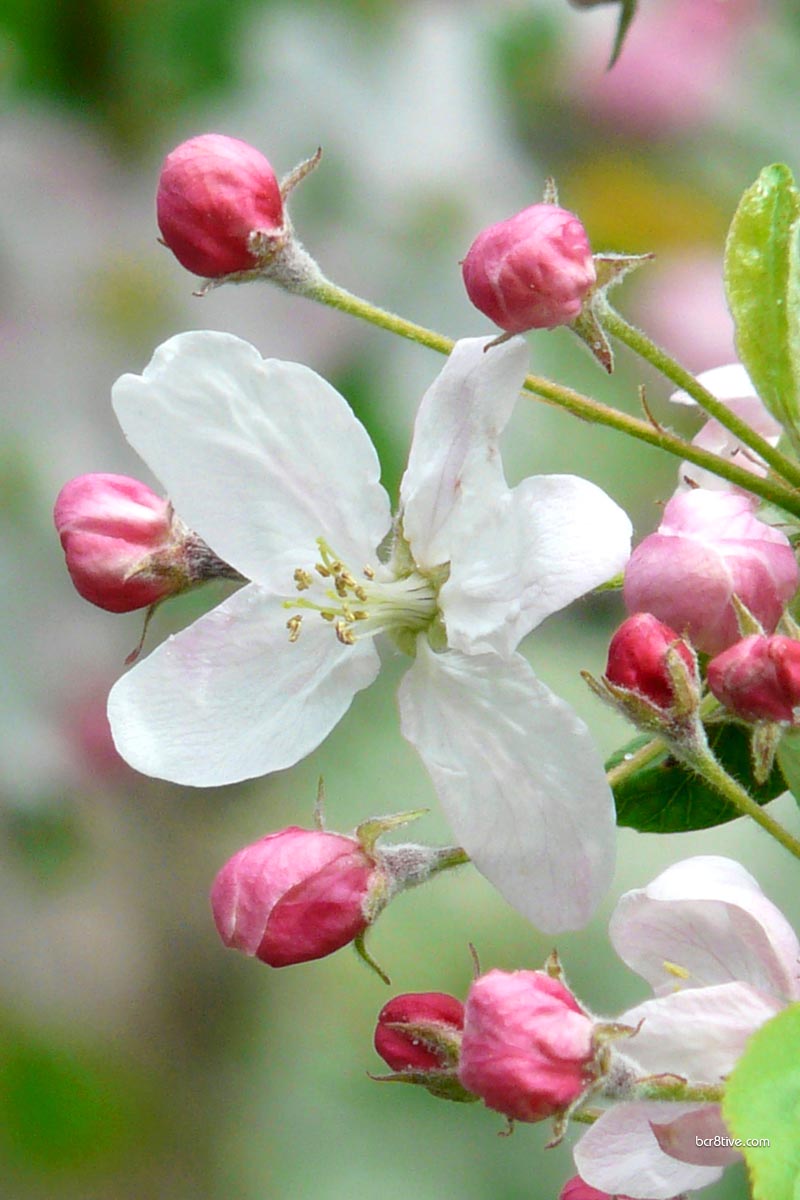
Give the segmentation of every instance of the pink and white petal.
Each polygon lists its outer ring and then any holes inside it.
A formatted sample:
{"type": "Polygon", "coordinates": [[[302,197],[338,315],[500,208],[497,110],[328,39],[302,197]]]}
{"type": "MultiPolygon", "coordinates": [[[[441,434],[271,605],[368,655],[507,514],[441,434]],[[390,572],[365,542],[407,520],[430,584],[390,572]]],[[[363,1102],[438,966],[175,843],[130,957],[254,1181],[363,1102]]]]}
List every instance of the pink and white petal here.
{"type": "Polygon", "coordinates": [[[497,442],[512,412],[528,367],[528,345],[519,337],[489,349],[486,337],[458,341],[441,372],[423,397],[416,419],[411,449],[400,492],[403,531],[418,566],[429,569],[452,560],[452,540],[461,525],[475,523],[469,513],[490,507],[508,491],[497,442]]]}
{"type": "Polygon", "coordinates": [[[451,571],[439,597],[450,646],[469,654],[493,651],[508,657],[522,638],[544,619],[623,570],[630,554],[631,524],[625,512],[597,486],[576,476],[555,475],[528,478],[493,506],[475,510],[453,531],[451,571]]]}
{"type": "Polygon", "coordinates": [[[390,526],[390,503],[379,481],[380,463],[368,435],[343,398],[315,372],[299,364],[264,359],[252,345],[227,333],[194,332],[177,335],[159,347],[142,375],[123,375],[111,392],[115,411],[128,440],[160,479],[181,518],[210,544],[216,553],[253,581],[264,583],[271,558],[302,547],[313,554],[317,537],[324,537],[353,570],[370,560],[390,526]]]}
{"type": "Polygon", "coordinates": [[[667,1124],[651,1123],[653,1133],[664,1152],[684,1162],[699,1165],[729,1165],[741,1159],[741,1153],[725,1143],[731,1136],[724,1122],[718,1105],[710,1105],[698,1112],[686,1114],[667,1124]],[[698,1139],[712,1144],[697,1146],[698,1139]]]}
{"type": "Polygon", "coordinates": [[[379,670],[378,655],[369,639],[347,647],[338,642],[329,624],[307,621],[296,644],[289,643],[282,599],[250,584],[161,646],[116,683],[109,698],[108,714],[116,747],[126,761],[144,774],[192,786],[215,786],[260,776],[292,765],[316,748],[346,712],[355,693],[371,683],[379,670]]]}
{"type": "Polygon", "coordinates": [[[652,985],[656,995],[737,980],[742,981],[783,1000],[796,999],[800,993],[800,944],[789,922],[762,892],[757,882],[738,862],[718,856],[697,856],[672,865],[646,887],[623,894],[610,918],[609,933],[614,948],[624,962],[652,985]]]}
{"type": "Polygon", "coordinates": [[[584,926],[609,886],[613,870],[615,843],[614,810],[601,759],[586,727],[569,706],[538,681],[526,660],[518,654],[507,660],[495,655],[467,657],[456,652],[434,653],[421,636],[414,665],[402,681],[399,696],[402,732],[422,756],[454,834],[483,874],[511,905],[544,931],[555,932],[584,926]]]}
{"type": "MultiPolygon", "coordinates": [[[[725,402],[747,397],[755,397],[757,393],[747,372],[741,363],[731,363],[701,372],[697,377],[698,382],[718,399],[725,402]]],[[[683,390],[678,390],[671,395],[670,400],[675,403],[699,408],[696,401],[683,390]]]]}
{"type": "Polygon", "coordinates": [[[574,1160],[580,1176],[589,1184],[611,1194],[621,1194],[636,1200],[670,1200],[680,1194],[709,1186],[722,1176],[722,1166],[688,1164],[663,1152],[651,1124],[662,1126],[672,1120],[681,1119],[693,1112],[702,1112],[709,1106],[650,1102],[620,1103],[608,1110],[583,1136],[574,1148],[574,1160]]]}
{"type": "Polygon", "coordinates": [[[625,1045],[625,1052],[648,1074],[674,1073],[696,1082],[716,1083],[731,1072],[751,1035],[784,1006],[779,1000],[744,983],[728,983],[677,992],[644,1002],[627,1011],[619,1018],[622,1023],[641,1028],[625,1045]]]}

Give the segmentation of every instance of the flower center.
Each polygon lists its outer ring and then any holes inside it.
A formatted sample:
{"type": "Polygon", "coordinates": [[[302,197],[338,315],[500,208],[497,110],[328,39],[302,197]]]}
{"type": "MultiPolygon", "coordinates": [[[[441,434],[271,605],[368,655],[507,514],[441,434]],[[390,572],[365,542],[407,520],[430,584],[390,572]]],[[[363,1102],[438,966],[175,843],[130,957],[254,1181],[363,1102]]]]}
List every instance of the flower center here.
{"type": "Polygon", "coordinates": [[[437,614],[437,585],[415,569],[398,575],[389,566],[364,564],[359,572],[353,571],[337,556],[323,538],[317,538],[320,559],[309,569],[298,567],[293,574],[296,591],[309,594],[298,599],[284,601],[284,607],[303,611],[294,613],[287,622],[290,643],[299,640],[305,611],[316,612],[323,620],[330,623],[338,640],[346,646],[363,637],[374,637],[379,631],[388,631],[401,644],[405,633],[416,634],[431,625],[437,614]]]}

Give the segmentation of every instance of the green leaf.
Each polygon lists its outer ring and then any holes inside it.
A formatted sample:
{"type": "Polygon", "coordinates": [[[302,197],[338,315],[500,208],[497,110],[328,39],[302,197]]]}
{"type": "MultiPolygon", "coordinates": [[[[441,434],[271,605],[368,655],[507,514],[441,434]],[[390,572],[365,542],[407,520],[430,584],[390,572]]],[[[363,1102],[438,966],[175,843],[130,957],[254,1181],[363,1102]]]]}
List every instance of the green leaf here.
{"type": "MultiPolygon", "coordinates": [[[[728,822],[740,815],[737,809],[723,798],[700,777],[678,762],[666,750],[660,756],[613,787],[617,813],[617,824],[650,833],[670,833],[704,829],[728,822]]],[[[758,787],[752,779],[748,733],[742,726],[727,724],[708,728],[709,743],[724,768],[745,787],[756,802],[763,805],[782,793],[787,788],[781,772],[776,766],[765,784],[758,787]]],[[[639,737],[616,753],[606,765],[607,770],[613,768],[650,741],[648,737],[639,737]]]]}
{"type": "Polygon", "coordinates": [[[756,182],[745,192],[733,218],[727,238],[725,256],[725,283],[728,301],[736,326],[737,351],[767,409],[786,429],[797,448],[800,443],[800,335],[797,326],[800,309],[800,280],[798,276],[800,199],[790,169],[781,163],[764,168],[756,182]]]}
{"type": "Polygon", "coordinates": [[[800,1139],[797,1134],[800,1115],[800,1004],[793,1004],[768,1022],[751,1037],[726,1086],[722,1108],[724,1120],[732,1136],[742,1142],[741,1150],[747,1163],[754,1200],[796,1200],[800,1194],[800,1139]],[[764,1141],[762,1146],[747,1146],[748,1141],[764,1141]]]}

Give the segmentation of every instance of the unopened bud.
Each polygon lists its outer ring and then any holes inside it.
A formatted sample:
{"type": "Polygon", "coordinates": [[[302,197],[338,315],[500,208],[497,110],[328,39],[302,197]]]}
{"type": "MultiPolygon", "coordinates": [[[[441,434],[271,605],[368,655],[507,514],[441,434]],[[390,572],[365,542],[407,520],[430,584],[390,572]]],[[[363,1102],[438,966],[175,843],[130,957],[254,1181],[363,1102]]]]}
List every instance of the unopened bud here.
{"type": "Polygon", "coordinates": [[[696,659],[691,649],[676,632],[649,613],[638,613],[625,620],[614,635],[609,645],[606,681],[635,693],[662,709],[669,709],[675,702],[675,685],[667,653],[673,648],[683,661],[691,679],[699,687],[696,659]]]}
{"type": "Polygon", "coordinates": [[[515,1120],[533,1122],[561,1114],[577,1101],[598,1077],[597,1052],[593,1035],[595,1025],[563,983],[542,971],[493,971],[473,981],[466,1001],[459,1074],[462,1085],[483,1099],[487,1106],[515,1120]]]}
{"type": "Polygon", "coordinates": [[[800,642],[790,637],[752,635],[738,642],[714,658],[708,665],[708,685],[715,697],[739,718],[750,722],[768,721],[795,724],[800,714],[800,642]]]}
{"type": "Polygon", "coordinates": [[[619,1194],[613,1195],[607,1192],[599,1190],[586,1183],[580,1176],[576,1175],[565,1183],[559,1195],[559,1200],[630,1200],[630,1198],[619,1194]]]}
{"type": "Polygon", "coordinates": [[[259,234],[280,240],[285,224],[281,187],[269,162],[258,150],[243,141],[220,134],[204,134],[184,142],[167,156],[162,167],[157,194],[157,218],[163,241],[187,270],[211,280],[257,269],[261,260],[255,242],[259,234]]]}
{"type": "Polygon", "coordinates": [[[237,852],[219,872],[210,891],[214,919],[223,942],[275,967],[305,962],[323,957],[346,945],[364,932],[368,925],[371,891],[384,889],[384,877],[374,858],[366,853],[355,838],[322,831],[290,827],[267,836],[237,852]]]}
{"type": "Polygon", "coordinates": [[[573,322],[580,313],[585,299],[595,282],[596,274],[589,241],[583,226],[576,216],[554,204],[542,203],[527,208],[515,215],[486,229],[475,239],[462,264],[464,282],[470,299],[475,306],[506,332],[517,333],[536,328],[550,328],[573,322]]]}
{"type": "Polygon", "coordinates": [[[175,516],[170,504],[138,480],[114,474],[88,474],[73,479],[62,488],[54,506],[54,520],[65,554],[67,567],[78,593],[89,601],[109,611],[119,613],[144,608],[209,578],[239,578],[238,574],[222,561],[175,516]]]}
{"type": "Polygon", "coordinates": [[[666,506],[658,531],[645,538],[632,554],[625,571],[624,600],[629,612],[649,612],[689,638],[695,647],[704,653],[716,654],[739,639],[740,633],[734,595],[768,633],[774,630],[787,603],[793,598],[800,577],[795,555],[784,533],[758,519],[754,513],[754,498],[745,494],[718,492],[699,488],[675,495],[666,506]]]}
{"type": "Polygon", "coordinates": [[[378,1016],[374,1039],[375,1049],[394,1072],[428,1072],[454,1069],[458,1063],[460,1040],[464,1022],[464,1006],[456,997],[443,993],[409,993],[396,996],[385,1005],[378,1016]]]}

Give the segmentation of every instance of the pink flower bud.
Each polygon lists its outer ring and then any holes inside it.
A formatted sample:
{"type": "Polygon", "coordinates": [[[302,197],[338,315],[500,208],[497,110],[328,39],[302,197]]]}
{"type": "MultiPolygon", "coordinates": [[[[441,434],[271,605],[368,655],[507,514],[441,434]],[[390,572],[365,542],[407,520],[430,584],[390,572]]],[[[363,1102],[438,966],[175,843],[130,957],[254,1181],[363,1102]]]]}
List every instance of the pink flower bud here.
{"type": "Polygon", "coordinates": [[[581,1096],[594,1077],[593,1021],[584,1013],[571,993],[561,982],[540,971],[518,971],[511,973],[494,970],[473,982],[466,1002],[459,1075],[462,1086],[482,1098],[487,1106],[515,1120],[534,1122],[563,1111],[581,1096]]]}
{"type": "Polygon", "coordinates": [[[674,701],[673,682],[667,662],[667,652],[672,646],[684,661],[693,678],[698,678],[695,658],[691,650],[675,631],[648,613],[638,613],[624,621],[612,638],[609,647],[606,677],[609,682],[645,697],[660,708],[669,709],[674,701]]]}
{"type": "Polygon", "coordinates": [[[625,572],[624,599],[629,613],[647,611],[688,637],[698,650],[714,655],[740,638],[733,598],[735,594],[767,631],[771,633],[798,587],[798,566],[787,538],[781,531],[758,520],[753,511],[755,499],[747,495],[696,489],[672,496],[657,532],[645,538],[632,554],[625,572]]]}
{"type": "Polygon", "coordinates": [[[574,321],[580,313],[585,298],[595,282],[596,276],[590,245],[582,224],[575,215],[553,204],[541,203],[527,208],[517,214],[482,231],[472,244],[462,264],[463,278],[469,298],[476,307],[508,333],[518,333],[534,328],[551,328],[574,321]]]}
{"type": "Polygon", "coordinates": [[[457,1058],[457,1048],[464,1022],[464,1007],[458,999],[449,994],[435,993],[409,993],[396,996],[385,1005],[378,1016],[374,1039],[375,1049],[393,1071],[438,1071],[452,1066],[457,1058]],[[394,1027],[399,1025],[413,1027],[407,1031],[394,1027]]]}
{"type": "Polygon", "coordinates": [[[747,721],[796,722],[796,711],[800,705],[800,642],[789,637],[752,635],[738,642],[714,658],[708,666],[708,685],[715,697],[736,715],[747,721]]]}
{"type": "Polygon", "coordinates": [[[382,887],[384,874],[355,838],[327,832],[290,827],[265,837],[236,853],[219,872],[211,889],[211,904],[216,925],[224,943],[276,967],[309,961],[329,954],[355,939],[369,925],[368,903],[373,889],[382,887]]]}
{"type": "Polygon", "coordinates": [[[169,504],[144,484],[132,478],[111,474],[90,474],[74,478],[62,488],[55,503],[54,520],[65,553],[67,567],[77,590],[85,599],[111,612],[125,612],[149,606],[186,586],[189,581],[181,560],[186,530],[174,517],[169,504]]]}
{"type": "Polygon", "coordinates": [[[186,269],[208,279],[255,269],[259,264],[258,256],[251,248],[250,238],[253,233],[279,234],[284,228],[283,204],[279,185],[269,161],[255,148],[240,140],[219,134],[205,134],[182,143],[165,158],[160,177],[157,196],[157,218],[163,240],[186,269]]]}

